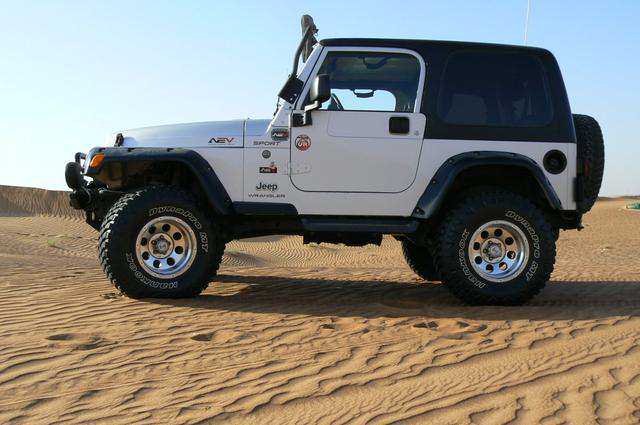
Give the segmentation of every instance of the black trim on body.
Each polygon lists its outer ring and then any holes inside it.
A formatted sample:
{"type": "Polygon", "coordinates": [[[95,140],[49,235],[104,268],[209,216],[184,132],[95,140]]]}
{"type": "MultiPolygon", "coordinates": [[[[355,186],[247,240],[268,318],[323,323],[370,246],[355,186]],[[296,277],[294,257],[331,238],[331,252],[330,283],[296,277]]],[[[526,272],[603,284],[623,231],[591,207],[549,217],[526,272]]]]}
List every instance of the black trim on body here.
{"type": "Polygon", "coordinates": [[[415,232],[418,228],[419,223],[416,219],[398,218],[380,218],[358,217],[351,218],[347,217],[327,218],[329,217],[307,217],[301,218],[302,225],[305,230],[315,232],[345,232],[349,233],[354,232],[379,233],[386,234],[409,234],[415,232]]]}
{"type": "Polygon", "coordinates": [[[515,166],[524,168],[531,172],[538,183],[551,207],[556,210],[561,210],[561,203],[555,191],[542,170],[535,161],[523,155],[512,153],[488,151],[477,151],[458,154],[448,159],[437,171],[420,198],[414,210],[413,217],[425,219],[432,217],[441,205],[457,176],[463,171],[476,166],[485,166],[489,165],[502,166],[515,166]]]}
{"type": "Polygon", "coordinates": [[[98,168],[87,168],[86,175],[90,177],[95,177],[103,170],[105,166],[111,163],[152,162],[177,162],[185,165],[196,177],[201,188],[205,194],[210,205],[218,215],[228,215],[233,213],[231,200],[226,190],[209,163],[196,152],[192,150],[179,148],[95,148],[90,151],[88,158],[100,152],[106,156],[98,168]]]}
{"type": "Polygon", "coordinates": [[[237,214],[252,215],[267,215],[290,216],[297,216],[298,214],[297,210],[294,205],[285,203],[250,202],[233,202],[233,208],[237,214]]]}

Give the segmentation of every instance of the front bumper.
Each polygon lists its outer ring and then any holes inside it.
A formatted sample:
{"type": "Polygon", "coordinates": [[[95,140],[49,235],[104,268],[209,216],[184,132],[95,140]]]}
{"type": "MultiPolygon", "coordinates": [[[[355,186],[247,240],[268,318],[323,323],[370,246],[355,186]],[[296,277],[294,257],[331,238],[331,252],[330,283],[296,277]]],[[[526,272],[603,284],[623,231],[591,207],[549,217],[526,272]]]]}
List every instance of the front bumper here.
{"type": "Polygon", "coordinates": [[[70,203],[73,208],[85,210],[90,205],[92,197],[91,192],[85,179],[84,178],[82,161],[86,159],[86,155],[79,152],[75,154],[75,161],[67,163],[65,167],[65,180],[67,185],[72,191],[70,195],[70,203]]]}
{"type": "Polygon", "coordinates": [[[105,184],[95,179],[89,182],[84,178],[88,175],[85,170],[92,172],[89,168],[87,161],[90,161],[93,151],[88,156],[83,153],[76,153],[74,161],[66,164],[65,171],[65,178],[67,185],[71,190],[70,196],[70,204],[73,208],[85,211],[86,217],[86,222],[94,228],[99,230],[103,219],[110,207],[122,194],[122,192],[112,191],[107,188],[105,184]]]}

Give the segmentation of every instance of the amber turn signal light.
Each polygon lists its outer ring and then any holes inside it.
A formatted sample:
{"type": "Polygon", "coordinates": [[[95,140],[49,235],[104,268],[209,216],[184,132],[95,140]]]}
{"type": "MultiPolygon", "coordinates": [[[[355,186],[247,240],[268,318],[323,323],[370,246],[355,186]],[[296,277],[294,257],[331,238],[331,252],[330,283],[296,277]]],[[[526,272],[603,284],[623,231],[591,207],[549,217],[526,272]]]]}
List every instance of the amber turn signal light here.
{"type": "Polygon", "coordinates": [[[99,154],[94,155],[91,159],[89,166],[91,168],[95,168],[99,167],[102,163],[104,159],[105,155],[103,153],[99,153],[99,154]]]}

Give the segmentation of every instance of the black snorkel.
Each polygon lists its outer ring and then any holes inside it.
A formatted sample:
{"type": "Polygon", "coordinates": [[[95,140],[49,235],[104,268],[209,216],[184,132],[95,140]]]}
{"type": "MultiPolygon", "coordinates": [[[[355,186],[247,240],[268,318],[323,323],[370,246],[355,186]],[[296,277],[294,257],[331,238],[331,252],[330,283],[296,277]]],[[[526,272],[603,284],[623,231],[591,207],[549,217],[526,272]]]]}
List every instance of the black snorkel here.
{"type": "Polygon", "coordinates": [[[295,103],[303,87],[303,82],[297,78],[298,65],[301,54],[303,62],[306,62],[312,51],[314,46],[317,42],[315,35],[319,31],[314,23],[313,18],[309,15],[303,15],[301,21],[302,31],[303,37],[296,50],[293,62],[293,69],[287,80],[278,95],[282,99],[291,104],[295,103]]]}

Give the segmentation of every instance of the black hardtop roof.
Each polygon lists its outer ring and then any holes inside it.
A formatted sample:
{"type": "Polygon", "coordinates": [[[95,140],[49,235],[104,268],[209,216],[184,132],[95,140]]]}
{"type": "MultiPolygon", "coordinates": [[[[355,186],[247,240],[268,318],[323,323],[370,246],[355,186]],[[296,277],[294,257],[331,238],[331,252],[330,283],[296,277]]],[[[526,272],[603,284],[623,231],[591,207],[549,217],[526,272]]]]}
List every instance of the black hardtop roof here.
{"type": "Polygon", "coordinates": [[[345,38],[320,40],[320,45],[330,47],[353,47],[374,48],[398,48],[410,50],[421,56],[428,65],[429,76],[426,80],[421,102],[420,111],[428,116],[425,131],[427,138],[440,139],[485,140],[540,141],[554,141],[568,143],[575,143],[573,120],[560,70],[552,53],[545,49],[534,47],[470,42],[408,39],[345,38]],[[481,65],[483,55],[487,55],[487,60],[508,60],[491,57],[493,52],[498,55],[507,54],[518,57],[523,56],[534,56],[546,72],[553,109],[553,119],[548,125],[537,127],[505,127],[474,125],[459,125],[446,122],[440,118],[437,111],[445,72],[448,62],[454,54],[467,51],[472,52],[473,56],[467,59],[470,67],[468,76],[455,76],[459,79],[464,79],[465,84],[481,87],[485,82],[475,77],[473,68],[474,64],[481,65]]]}
{"type": "Polygon", "coordinates": [[[548,50],[536,47],[513,45],[458,41],[430,40],[406,39],[359,38],[332,38],[321,40],[319,43],[323,46],[354,47],[381,47],[404,48],[414,50],[424,48],[443,48],[448,50],[471,49],[485,49],[508,50],[536,53],[549,53],[548,50]]]}

